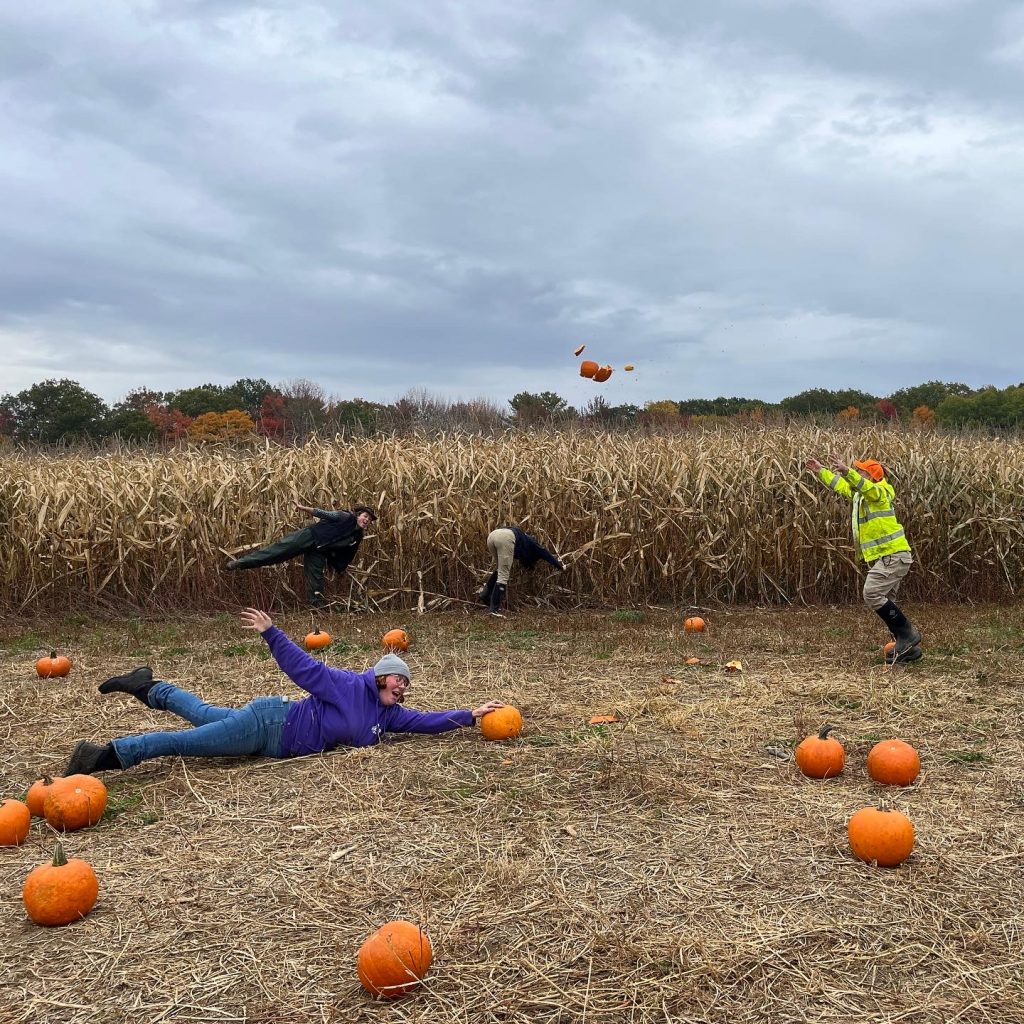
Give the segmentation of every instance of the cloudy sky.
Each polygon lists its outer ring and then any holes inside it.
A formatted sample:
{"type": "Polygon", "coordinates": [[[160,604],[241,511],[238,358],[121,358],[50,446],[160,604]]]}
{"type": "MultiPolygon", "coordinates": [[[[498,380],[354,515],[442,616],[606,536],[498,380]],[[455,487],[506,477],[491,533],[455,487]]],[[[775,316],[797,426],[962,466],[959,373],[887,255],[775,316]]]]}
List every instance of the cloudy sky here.
{"type": "Polygon", "coordinates": [[[1024,4],[979,0],[471,0],[312,0],[45,0],[3,5],[0,26],[0,394],[52,377],[70,377],[113,402],[138,385],[164,390],[239,378],[315,379],[333,396],[392,400],[415,386],[453,397],[506,399],[520,390],[555,390],[578,406],[598,392],[614,403],[727,394],[776,400],[809,387],[857,387],[880,394],[933,378],[1003,386],[1024,380],[1018,349],[1024,300],[1024,4]],[[573,348],[583,343],[594,359],[637,368],[598,386],[577,377],[573,348]]]}

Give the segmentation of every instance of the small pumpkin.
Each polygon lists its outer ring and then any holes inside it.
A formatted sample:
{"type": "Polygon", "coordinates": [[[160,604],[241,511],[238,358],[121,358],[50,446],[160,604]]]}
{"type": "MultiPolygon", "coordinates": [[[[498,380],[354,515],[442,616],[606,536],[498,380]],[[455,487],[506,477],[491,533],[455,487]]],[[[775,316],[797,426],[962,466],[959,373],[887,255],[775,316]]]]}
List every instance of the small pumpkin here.
{"type": "Polygon", "coordinates": [[[686,618],[684,622],[684,631],[689,632],[702,632],[705,628],[705,623],[704,619],[698,616],[686,618]]]}
{"type": "Polygon", "coordinates": [[[635,368],[633,364],[625,364],[623,368],[626,372],[632,372],[635,368]]]}
{"type": "Polygon", "coordinates": [[[33,782],[28,791],[26,797],[26,803],[32,817],[44,817],[44,801],[54,783],[60,781],[62,777],[53,777],[45,776],[33,782]]]}
{"type": "Polygon", "coordinates": [[[894,867],[906,860],[912,852],[915,841],[915,832],[912,824],[907,816],[895,809],[881,809],[869,806],[858,811],[848,820],[848,837],[852,851],[860,859],[867,862],[874,862],[883,867],[894,867]]]}
{"type": "Polygon", "coordinates": [[[890,640],[882,647],[882,652],[887,661],[891,660],[896,644],[896,640],[890,640]]]}
{"type": "Polygon", "coordinates": [[[304,643],[307,650],[318,650],[326,647],[332,643],[332,638],[330,633],[316,629],[305,636],[304,643]]]}
{"type": "Polygon", "coordinates": [[[37,675],[41,678],[63,677],[68,675],[72,667],[72,661],[64,655],[58,656],[56,651],[51,651],[50,655],[39,659],[35,664],[37,675]]]}
{"type": "Polygon", "coordinates": [[[590,378],[594,378],[600,367],[596,361],[590,360],[585,360],[581,362],[579,370],[581,377],[590,378]]]}
{"type": "Polygon", "coordinates": [[[613,370],[610,365],[606,365],[599,368],[593,375],[593,380],[596,382],[605,382],[611,377],[613,370]]]}
{"type": "Polygon", "coordinates": [[[867,768],[869,776],[875,781],[883,784],[903,786],[910,785],[917,777],[920,771],[920,759],[915,749],[909,744],[898,739],[882,740],[873,746],[867,757],[867,768]]]}
{"type": "Polygon", "coordinates": [[[0,846],[11,846],[20,845],[28,835],[31,822],[31,816],[28,806],[19,800],[8,799],[0,803],[0,846]]]}
{"type": "Polygon", "coordinates": [[[485,739],[493,741],[499,741],[519,736],[523,726],[523,719],[519,710],[511,705],[507,705],[503,707],[487,713],[481,717],[480,724],[481,732],[485,739]]]}
{"type": "Polygon", "coordinates": [[[807,737],[797,746],[795,753],[796,762],[802,773],[809,778],[822,779],[833,777],[841,773],[845,764],[845,751],[843,745],[837,740],[829,736],[832,726],[824,725],[818,732],[807,737]]]}
{"type": "Polygon", "coordinates": [[[409,647],[410,641],[408,635],[405,630],[399,628],[395,628],[386,632],[382,638],[382,644],[385,649],[393,651],[407,651],[409,647]]]}
{"type": "Polygon", "coordinates": [[[365,940],[357,953],[357,974],[362,985],[369,993],[384,999],[394,999],[405,995],[417,987],[425,976],[432,962],[432,947],[428,936],[410,921],[397,920],[385,924],[365,940]]]}
{"type": "Polygon", "coordinates": [[[44,800],[43,805],[44,816],[52,827],[66,831],[74,831],[96,824],[101,818],[106,807],[108,797],[107,788],[101,780],[91,775],[77,774],[65,777],[54,782],[44,800]]]}
{"type": "Polygon", "coordinates": [[[85,861],[77,858],[66,859],[62,844],[57,842],[52,862],[36,867],[24,881],[22,897],[27,913],[33,922],[46,926],[64,925],[83,918],[96,903],[99,889],[97,877],[92,867],[85,861]]]}

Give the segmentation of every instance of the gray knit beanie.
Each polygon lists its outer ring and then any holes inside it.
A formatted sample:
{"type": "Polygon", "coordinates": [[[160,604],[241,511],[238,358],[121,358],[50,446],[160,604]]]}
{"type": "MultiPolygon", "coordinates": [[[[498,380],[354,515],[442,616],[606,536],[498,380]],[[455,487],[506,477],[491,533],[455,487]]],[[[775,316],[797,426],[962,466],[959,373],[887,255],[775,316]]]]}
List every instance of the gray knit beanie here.
{"type": "Polygon", "coordinates": [[[390,653],[383,656],[374,666],[374,672],[377,677],[382,677],[391,674],[398,674],[404,676],[407,681],[411,681],[411,675],[409,667],[405,661],[393,653],[390,653]]]}

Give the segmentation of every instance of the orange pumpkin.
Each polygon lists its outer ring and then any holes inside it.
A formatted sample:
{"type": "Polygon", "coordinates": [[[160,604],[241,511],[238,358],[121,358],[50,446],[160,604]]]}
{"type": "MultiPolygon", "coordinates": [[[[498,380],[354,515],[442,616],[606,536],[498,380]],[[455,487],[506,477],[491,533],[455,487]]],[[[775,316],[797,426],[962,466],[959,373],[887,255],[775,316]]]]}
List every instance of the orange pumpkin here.
{"type": "Polygon", "coordinates": [[[702,632],[705,628],[705,621],[700,617],[696,616],[692,617],[686,618],[684,622],[684,631],[689,632],[702,632]]]}
{"type": "Polygon", "coordinates": [[[384,999],[399,998],[416,988],[425,976],[432,962],[432,948],[429,938],[413,923],[401,919],[385,924],[365,940],[357,953],[357,971],[360,982],[369,993],[384,999]]]}
{"type": "Polygon", "coordinates": [[[624,370],[628,372],[632,372],[635,368],[633,364],[625,364],[623,368],[624,370]]]}
{"type": "Polygon", "coordinates": [[[329,633],[316,629],[304,637],[304,643],[307,650],[318,650],[324,648],[332,643],[332,638],[329,633]]]}
{"type": "Polygon", "coordinates": [[[869,776],[875,781],[883,784],[905,786],[910,785],[920,773],[920,759],[915,749],[909,744],[897,739],[881,741],[873,746],[867,757],[867,768],[869,776]]]}
{"type": "Polygon", "coordinates": [[[31,822],[31,816],[28,806],[19,800],[8,799],[0,803],[0,846],[11,846],[20,845],[28,835],[31,822]]]}
{"type": "Polygon", "coordinates": [[[61,777],[52,777],[46,776],[39,779],[32,784],[27,792],[26,803],[32,817],[44,817],[44,801],[54,783],[60,781],[61,777]]]}
{"type": "Polygon", "coordinates": [[[513,706],[507,705],[482,716],[480,720],[481,732],[485,739],[493,741],[499,741],[519,736],[523,726],[523,719],[519,710],[513,706]]]}
{"type": "Polygon", "coordinates": [[[845,764],[845,749],[839,741],[828,736],[832,726],[824,725],[818,732],[807,737],[797,746],[795,753],[796,762],[802,773],[809,778],[821,779],[833,777],[841,773],[845,764]]]}
{"type": "Polygon", "coordinates": [[[884,644],[882,651],[884,657],[885,655],[886,661],[891,660],[892,653],[895,649],[896,644],[895,640],[891,640],[884,644]]]}
{"type": "Polygon", "coordinates": [[[106,807],[108,795],[106,785],[96,777],[77,773],[54,782],[44,800],[43,807],[45,818],[52,827],[66,831],[74,831],[96,824],[101,818],[106,807]]]}
{"type": "Polygon", "coordinates": [[[909,857],[915,842],[915,831],[908,817],[898,810],[865,807],[855,813],[848,821],[848,837],[852,851],[859,859],[886,867],[897,866],[909,857]]]}
{"type": "Polygon", "coordinates": [[[62,845],[58,841],[52,862],[36,867],[26,878],[23,888],[23,901],[28,915],[35,923],[46,926],[64,925],[84,917],[96,903],[99,889],[97,876],[91,866],[83,860],[75,858],[68,860],[65,856],[62,845]]]}
{"type": "Polygon", "coordinates": [[[382,644],[384,648],[393,651],[407,651],[410,643],[408,635],[403,629],[396,628],[388,631],[382,636],[382,644]]]}
{"type": "Polygon", "coordinates": [[[612,366],[606,365],[599,368],[593,375],[593,380],[596,382],[604,382],[608,380],[613,372],[612,366]]]}
{"type": "Polygon", "coordinates": [[[58,657],[55,651],[51,651],[49,656],[40,659],[34,664],[39,678],[63,677],[68,675],[72,667],[72,661],[64,655],[58,657]]]}
{"type": "Polygon", "coordinates": [[[591,360],[583,360],[580,365],[580,377],[593,378],[600,368],[598,362],[591,360]]]}

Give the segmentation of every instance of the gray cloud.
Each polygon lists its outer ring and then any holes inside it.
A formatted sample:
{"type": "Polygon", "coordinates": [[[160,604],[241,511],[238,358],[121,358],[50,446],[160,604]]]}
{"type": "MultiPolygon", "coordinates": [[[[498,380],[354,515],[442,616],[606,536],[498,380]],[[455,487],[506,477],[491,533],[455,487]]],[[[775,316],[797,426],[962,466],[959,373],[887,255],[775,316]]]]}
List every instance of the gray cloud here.
{"type": "Polygon", "coordinates": [[[603,393],[612,402],[731,393],[775,399],[809,387],[860,387],[881,392],[933,378],[1002,384],[1017,382],[1015,326],[1021,315],[1022,225],[1024,18],[1018,5],[963,0],[830,0],[822,4],[759,0],[630,5],[603,2],[421,5],[395,0],[344,12],[329,3],[167,2],[60,11],[26,9],[0,14],[0,181],[5,195],[0,234],[0,391],[15,391],[47,376],[71,376],[112,400],[136,385],[169,388],[241,376],[314,377],[333,394],[390,399],[414,386],[463,397],[552,389],[581,404],[595,391],[576,376],[571,350],[582,341],[602,361],[638,364],[635,376],[616,375],[603,393]]]}

